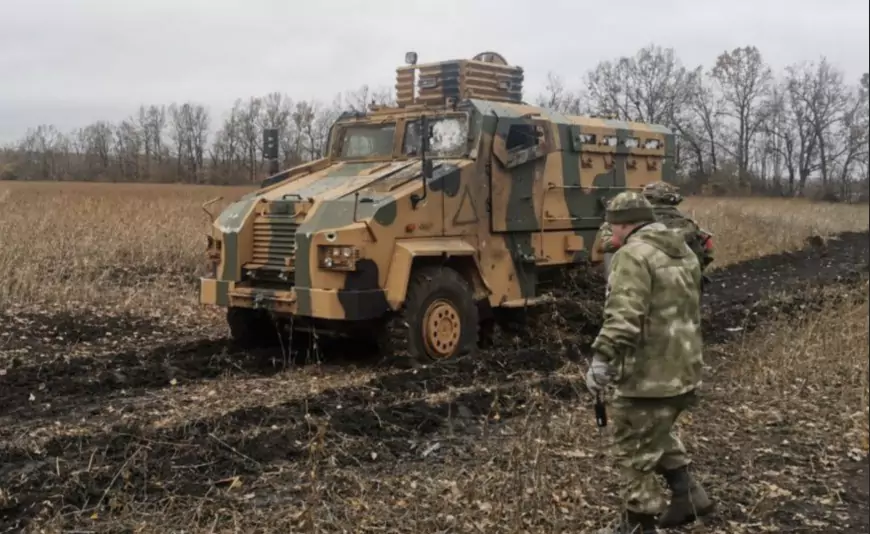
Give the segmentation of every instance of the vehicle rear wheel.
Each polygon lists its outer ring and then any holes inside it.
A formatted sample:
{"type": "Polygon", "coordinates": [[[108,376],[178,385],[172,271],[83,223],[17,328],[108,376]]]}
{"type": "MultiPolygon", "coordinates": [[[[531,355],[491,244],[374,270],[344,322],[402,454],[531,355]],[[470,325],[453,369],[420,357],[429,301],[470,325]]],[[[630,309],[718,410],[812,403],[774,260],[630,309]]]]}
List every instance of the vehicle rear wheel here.
{"type": "Polygon", "coordinates": [[[406,300],[398,317],[393,322],[393,332],[389,337],[387,350],[394,353],[406,348],[410,362],[420,364],[447,360],[474,352],[477,348],[479,321],[478,308],[472,297],[472,289],[459,273],[448,267],[425,266],[414,270],[409,283],[406,300]]]}

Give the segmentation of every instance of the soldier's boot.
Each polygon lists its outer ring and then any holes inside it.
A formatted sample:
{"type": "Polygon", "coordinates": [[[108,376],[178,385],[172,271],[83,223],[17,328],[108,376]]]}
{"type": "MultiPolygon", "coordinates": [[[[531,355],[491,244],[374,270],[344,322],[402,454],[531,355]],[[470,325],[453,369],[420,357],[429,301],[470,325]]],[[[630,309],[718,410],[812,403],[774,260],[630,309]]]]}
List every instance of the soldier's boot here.
{"type": "Polygon", "coordinates": [[[647,514],[641,514],[626,509],[621,515],[617,523],[614,525],[597,530],[595,534],[657,534],[656,520],[656,516],[647,514]]]}
{"type": "Polygon", "coordinates": [[[664,477],[672,493],[671,503],[659,519],[658,526],[663,527],[673,527],[687,524],[693,522],[696,518],[706,516],[714,510],[714,503],[710,500],[702,486],[693,479],[688,471],[687,465],[677,469],[669,470],[658,470],[664,477]]]}

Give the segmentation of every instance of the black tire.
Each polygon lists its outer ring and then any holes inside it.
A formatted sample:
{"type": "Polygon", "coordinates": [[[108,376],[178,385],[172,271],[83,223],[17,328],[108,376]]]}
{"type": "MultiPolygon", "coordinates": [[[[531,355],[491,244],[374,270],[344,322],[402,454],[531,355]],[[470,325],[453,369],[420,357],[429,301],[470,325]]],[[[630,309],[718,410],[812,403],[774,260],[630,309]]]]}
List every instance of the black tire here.
{"type": "Polygon", "coordinates": [[[266,311],[245,308],[229,307],[227,311],[227,321],[231,336],[235,344],[242,348],[263,348],[276,346],[280,343],[279,335],[276,325],[266,311]]]}
{"type": "Polygon", "coordinates": [[[400,311],[386,326],[381,348],[395,356],[404,351],[411,365],[424,364],[448,360],[475,353],[478,345],[479,311],[473,297],[472,289],[459,273],[449,267],[425,266],[414,270],[410,279],[405,302],[400,311]],[[426,325],[431,314],[440,318],[440,324],[446,324],[445,329],[438,334],[426,325]],[[455,325],[459,326],[457,333],[455,325]]]}

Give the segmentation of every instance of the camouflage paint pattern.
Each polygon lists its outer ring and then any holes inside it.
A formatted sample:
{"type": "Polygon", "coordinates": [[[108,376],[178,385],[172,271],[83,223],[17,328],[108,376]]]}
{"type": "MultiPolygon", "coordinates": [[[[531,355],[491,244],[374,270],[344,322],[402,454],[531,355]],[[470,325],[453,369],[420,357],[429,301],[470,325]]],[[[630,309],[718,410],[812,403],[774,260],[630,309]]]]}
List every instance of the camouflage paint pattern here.
{"type": "Polygon", "coordinates": [[[610,403],[613,434],[612,450],[620,473],[620,493],[624,507],[635,512],[656,515],[664,511],[667,505],[667,499],[656,476],[659,471],[680,468],[690,463],[685,447],[674,430],[674,424],[683,411],[693,407],[698,400],[693,392],[675,397],[658,399],[616,398],[610,403]]]}
{"type": "Polygon", "coordinates": [[[613,383],[616,396],[654,398],[671,397],[691,391],[700,386],[703,360],[700,318],[700,296],[701,272],[697,259],[681,236],[657,221],[643,226],[628,236],[625,243],[614,255],[608,280],[603,325],[592,347],[595,357],[610,364],[616,374],[613,383]]]}
{"type": "Polygon", "coordinates": [[[547,109],[514,102],[471,98],[462,93],[451,103],[372,107],[366,114],[344,114],[332,128],[325,158],[286,170],[266,180],[263,187],[232,204],[214,221],[212,254],[220,256],[215,276],[201,279],[201,303],[262,308],[285,314],[322,318],[355,320],[376,318],[402,305],[411,271],[420,259],[449,257],[472,286],[476,297],[494,307],[523,306],[542,296],[537,278],[543,269],[561,268],[587,260],[600,261],[601,256],[593,247],[604,216],[605,201],[621,191],[660,179],[667,165],[665,156],[673,142],[672,132],[661,126],[559,114],[547,109]],[[402,145],[410,126],[424,114],[431,120],[447,117],[467,118],[468,126],[463,150],[443,157],[432,156],[434,169],[423,200],[415,206],[411,197],[424,194],[420,156],[402,145]],[[348,127],[390,127],[391,146],[372,156],[341,157],[348,127]],[[349,271],[321,266],[319,251],[321,246],[352,246],[355,264],[349,271]]]}

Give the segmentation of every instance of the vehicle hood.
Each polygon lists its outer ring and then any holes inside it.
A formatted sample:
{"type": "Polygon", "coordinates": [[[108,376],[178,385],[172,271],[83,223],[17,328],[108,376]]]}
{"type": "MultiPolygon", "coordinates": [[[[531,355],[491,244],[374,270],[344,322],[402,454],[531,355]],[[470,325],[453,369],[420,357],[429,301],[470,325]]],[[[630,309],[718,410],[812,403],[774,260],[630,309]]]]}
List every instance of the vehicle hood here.
{"type": "MultiPolygon", "coordinates": [[[[359,193],[359,201],[373,201],[360,206],[360,218],[372,214],[380,201],[392,196],[392,191],[413,180],[420,180],[422,172],[422,162],[418,159],[400,161],[362,162],[337,162],[329,166],[310,173],[292,177],[268,187],[247,194],[224,210],[215,223],[222,233],[236,232],[241,228],[244,220],[254,205],[261,203],[292,204],[291,210],[301,220],[314,204],[353,201],[355,193],[359,193]]],[[[428,182],[433,189],[437,189],[439,181],[460,167],[472,163],[468,159],[433,160],[433,178],[428,182]]]]}
{"type": "MultiPolygon", "coordinates": [[[[420,179],[422,165],[420,160],[357,163],[338,162],[328,167],[312,173],[292,178],[272,189],[254,194],[259,199],[272,200],[293,200],[304,203],[312,203],[325,200],[335,200],[354,195],[357,191],[362,195],[376,193],[385,193],[414,179],[420,179]]],[[[456,166],[460,160],[441,160],[434,162],[434,167],[456,166]]]]}

